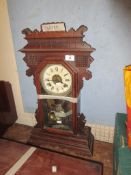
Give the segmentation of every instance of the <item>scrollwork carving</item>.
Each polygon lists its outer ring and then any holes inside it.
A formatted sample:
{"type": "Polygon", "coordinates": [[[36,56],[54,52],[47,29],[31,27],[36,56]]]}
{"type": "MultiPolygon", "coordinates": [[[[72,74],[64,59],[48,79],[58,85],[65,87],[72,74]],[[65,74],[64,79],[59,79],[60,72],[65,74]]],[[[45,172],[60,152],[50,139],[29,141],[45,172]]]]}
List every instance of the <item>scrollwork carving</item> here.
{"type": "Polygon", "coordinates": [[[31,29],[27,28],[23,30],[22,29],[22,34],[28,35],[32,33],[31,29]]]}
{"type": "Polygon", "coordinates": [[[83,33],[87,31],[89,29],[84,25],[82,25],[75,31],[78,32],[83,35],[83,33]]]}
{"type": "Polygon", "coordinates": [[[77,118],[78,120],[77,119],[78,123],[78,133],[80,134],[84,134],[84,130],[86,122],[84,114],[82,113],[83,114],[79,114],[77,118]]]}

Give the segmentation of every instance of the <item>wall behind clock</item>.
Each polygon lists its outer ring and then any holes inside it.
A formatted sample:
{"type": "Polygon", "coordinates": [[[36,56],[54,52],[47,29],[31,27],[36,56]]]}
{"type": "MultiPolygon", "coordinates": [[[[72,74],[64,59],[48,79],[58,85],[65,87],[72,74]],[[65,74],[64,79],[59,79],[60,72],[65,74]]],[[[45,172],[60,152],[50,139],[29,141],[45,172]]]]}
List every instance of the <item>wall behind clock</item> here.
{"type": "Polygon", "coordinates": [[[40,25],[44,22],[56,22],[62,21],[66,23],[67,29],[73,27],[76,29],[83,24],[87,26],[89,30],[86,34],[85,40],[97,49],[92,55],[95,59],[90,68],[93,74],[93,78],[89,81],[84,81],[84,87],[81,93],[81,111],[87,116],[87,120],[91,123],[95,123],[109,125],[114,125],[115,113],[118,112],[126,112],[124,95],[123,76],[123,67],[131,63],[131,54],[130,50],[131,36],[131,4],[130,0],[101,0],[97,1],[93,0],[92,1],[88,0],[51,0],[7,0],[10,21],[14,45],[16,61],[18,69],[19,79],[24,108],[25,112],[30,113],[34,113],[37,106],[37,96],[32,77],[27,77],[25,74],[27,67],[23,60],[24,54],[20,53],[18,50],[22,48],[26,43],[21,32],[24,28],[36,29],[34,28],[40,29],[40,25]]]}
{"type": "Polygon", "coordinates": [[[7,4],[5,0],[0,0],[0,80],[3,80],[11,83],[14,97],[16,107],[17,111],[18,118],[17,122],[30,125],[35,125],[36,121],[34,119],[34,114],[30,113],[26,113],[23,108],[23,104],[20,91],[19,78],[18,72],[17,69],[16,61],[13,44],[12,37],[12,35],[9,21],[9,17],[8,13],[7,4]]]}

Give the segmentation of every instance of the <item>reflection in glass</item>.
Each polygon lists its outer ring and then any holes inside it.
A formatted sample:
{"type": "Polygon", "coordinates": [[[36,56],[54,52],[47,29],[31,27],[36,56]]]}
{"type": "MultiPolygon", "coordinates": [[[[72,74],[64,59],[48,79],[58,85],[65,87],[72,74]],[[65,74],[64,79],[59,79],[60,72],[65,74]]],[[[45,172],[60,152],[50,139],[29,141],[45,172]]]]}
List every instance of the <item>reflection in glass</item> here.
{"type": "Polygon", "coordinates": [[[46,99],[48,100],[43,100],[43,107],[45,119],[45,127],[57,128],[60,129],[67,130],[71,130],[72,128],[72,113],[71,102],[65,101],[66,100],[50,99],[46,99]]]}

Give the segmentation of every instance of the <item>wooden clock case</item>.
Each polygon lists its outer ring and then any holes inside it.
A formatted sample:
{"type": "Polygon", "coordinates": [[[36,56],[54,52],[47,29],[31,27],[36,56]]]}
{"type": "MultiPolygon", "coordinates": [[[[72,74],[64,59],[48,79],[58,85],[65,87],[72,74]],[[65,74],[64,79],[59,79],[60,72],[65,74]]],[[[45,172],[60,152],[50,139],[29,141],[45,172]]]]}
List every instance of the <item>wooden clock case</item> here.
{"type": "MultiPolygon", "coordinates": [[[[91,72],[88,69],[93,60],[91,54],[95,49],[93,48],[83,40],[84,36],[83,33],[87,31],[87,27],[83,25],[76,30],[72,28],[67,31],[43,31],[41,26],[41,31],[35,30],[33,31],[28,28],[24,29],[21,33],[25,34],[25,38],[28,42],[26,46],[20,51],[26,54],[25,55],[24,60],[29,68],[26,72],[27,76],[32,76],[33,74],[34,79],[34,83],[36,87],[37,95],[42,94],[40,82],[40,73],[45,66],[49,64],[60,64],[64,66],[71,73],[73,82],[72,85],[72,93],[71,98],[79,98],[81,88],[83,87],[83,78],[89,80],[92,76],[91,72]],[[66,55],[72,56],[72,54],[75,58],[73,61],[67,60],[65,58],[66,55]]],[[[45,123],[45,117],[43,111],[43,99],[38,99],[38,108],[36,111],[35,115],[37,123],[36,127],[34,129],[30,138],[29,143],[36,146],[70,155],[76,156],[84,158],[87,158],[93,154],[93,142],[94,138],[91,132],[91,128],[85,125],[86,122],[84,114],[80,114],[79,103],[72,103],[72,131],[66,131],[58,129],[50,128],[51,127],[46,128],[44,127],[45,123]]],[[[55,27],[55,23],[53,23],[55,27]]]]}
{"type": "MultiPolygon", "coordinates": [[[[34,81],[36,86],[37,92],[37,94],[42,94],[42,90],[39,79],[40,75],[41,72],[46,65],[51,64],[58,64],[62,65],[68,69],[68,70],[71,74],[73,79],[72,84],[72,97],[78,97],[80,89],[81,84],[79,76],[78,71],[74,66],[74,68],[61,57],[54,57],[52,58],[45,58],[38,67],[35,73],[34,81]]],[[[40,126],[42,129],[44,126],[44,118],[43,107],[43,103],[41,99],[39,100],[38,101],[38,109],[36,113],[36,117],[38,116],[37,120],[38,122],[37,128],[38,127],[40,126]]],[[[77,114],[77,103],[72,103],[72,121],[72,126],[73,132],[70,133],[74,134],[72,133],[77,134],[77,122],[76,118],[77,114]]],[[[46,129],[51,131],[51,130],[55,132],[55,129],[48,128],[46,129]]],[[[56,132],[58,131],[59,133],[59,130],[56,131],[56,132]]],[[[64,131],[60,131],[63,132],[64,134],[64,131]]]]}

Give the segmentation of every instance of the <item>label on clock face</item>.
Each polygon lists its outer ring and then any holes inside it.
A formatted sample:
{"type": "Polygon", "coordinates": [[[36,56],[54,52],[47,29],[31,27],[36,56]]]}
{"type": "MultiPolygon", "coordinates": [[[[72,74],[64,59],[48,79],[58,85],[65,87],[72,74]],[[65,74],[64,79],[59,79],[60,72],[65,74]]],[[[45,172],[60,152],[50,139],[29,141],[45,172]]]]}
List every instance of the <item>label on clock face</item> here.
{"type": "Polygon", "coordinates": [[[75,61],[75,55],[65,55],[65,60],[68,61],[75,61]]]}

